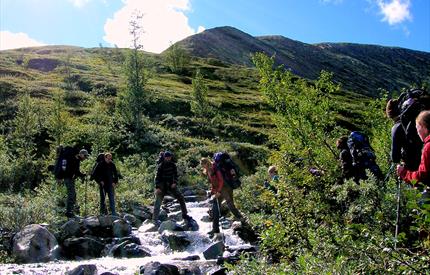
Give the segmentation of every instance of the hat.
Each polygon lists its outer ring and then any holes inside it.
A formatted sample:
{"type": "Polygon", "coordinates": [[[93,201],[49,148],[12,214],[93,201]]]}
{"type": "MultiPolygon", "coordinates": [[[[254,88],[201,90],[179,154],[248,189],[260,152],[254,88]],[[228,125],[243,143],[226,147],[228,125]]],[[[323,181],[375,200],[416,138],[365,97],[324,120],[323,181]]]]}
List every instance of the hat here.
{"type": "Polygon", "coordinates": [[[88,151],[85,149],[81,149],[79,152],[79,154],[84,155],[86,157],[90,156],[89,155],[88,151]]]}
{"type": "Polygon", "coordinates": [[[164,153],[164,157],[171,157],[174,155],[169,151],[165,151],[164,153]]]}
{"type": "Polygon", "coordinates": [[[387,117],[392,118],[392,119],[400,115],[400,110],[398,106],[398,100],[396,99],[391,99],[387,102],[386,109],[386,113],[387,117]]]}

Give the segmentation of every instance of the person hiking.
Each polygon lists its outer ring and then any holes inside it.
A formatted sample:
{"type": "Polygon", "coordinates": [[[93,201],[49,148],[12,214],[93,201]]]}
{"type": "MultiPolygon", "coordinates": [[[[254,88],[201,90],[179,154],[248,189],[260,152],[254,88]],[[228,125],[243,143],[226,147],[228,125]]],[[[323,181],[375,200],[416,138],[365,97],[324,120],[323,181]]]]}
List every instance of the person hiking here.
{"type": "Polygon", "coordinates": [[[203,174],[206,175],[211,185],[212,203],[213,218],[212,229],[208,234],[212,237],[220,232],[219,224],[220,214],[220,206],[223,200],[225,200],[229,209],[237,219],[241,221],[243,225],[248,225],[247,219],[242,215],[236,207],[234,203],[233,194],[233,190],[228,184],[224,184],[223,176],[220,170],[216,168],[216,164],[208,158],[203,158],[199,161],[203,169],[203,174]]]}
{"type": "Polygon", "coordinates": [[[422,200],[430,197],[428,190],[430,186],[430,111],[423,111],[416,117],[416,127],[419,137],[423,141],[424,145],[421,156],[421,160],[419,166],[417,170],[413,170],[409,169],[404,165],[400,164],[397,167],[397,175],[403,180],[407,183],[419,182],[425,185],[426,187],[422,196],[422,200]]]}
{"type": "Polygon", "coordinates": [[[116,216],[117,214],[115,210],[115,188],[118,183],[118,173],[115,165],[112,160],[112,154],[109,152],[105,152],[104,156],[102,161],[98,162],[93,174],[94,180],[98,183],[99,187],[100,195],[100,215],[107,215],[108,213],[106,208],[105,199],[107,194],[109,201],[109,205],[112,215],[116,216]]]}
{"type": "Polygon", "coordinates": [[[177,186],[178,181],[178,177],[176,164],[172,161],[173,154],[169,151],[165,151],[163,154],[161,163],[158,165],[155,180],[155,199],[153,217],[154,224],[158,225],[160,224],[159,217],[160,209],[163,199],[165,195],[170,194],[179,201],[182,214],[182,218],[188,223],[193,219],[187,214],[187,210],[184,197],[179,190],[177,186]]]}
{"type": "Polygon", "coordinates": [[[386,113],[387,117],[392,119],[394,123],[391,130],[391,150],[390,155],[392,163],[403,163],[405,168],[413,171],[417,170],[420,163],[420,159],[422,147],[422,142],[408,142],[405,131],[402,125],[400,118],[401,113],[399,108],[397,99],[392,99],[387,102],[386,109],[386,113]]]}
{"type": "Polygon", "coordinates": [[[70,149],[64,153],[63,166],[64,172],[63,177],[64,183],[66,187],[67,191],[66,211],[65,215],[69,218],[73,218],[76,217],[74,213],[74,209],[76,202],[76,198],[75,181],[76,177],[84,178],[87,175],[81,172],[80,171],[80,162],[88,158],[89,155],[87,150],[83,149],[79,150],[77,148],[65,147],[70,149]]]}
{"type": "Polygon", "coordinates": [[[279,181],[279,177],[277,169],[277,167],[273,165],[269,167],[267,171],[268,173],[269,180],[266,179],[263,184],[265,188],[275,193],[277,192],[277,189],[269,182],[277,182],[279,181]]]}
{"type": "Polygon", "coordinates": [[[339,159],[341,167],[342,173],[341,177],[346,180],[349,179],[353,178],[355,182],[359,183],[356,174],[354,173],[352,156],[349,149],[347,142],[348,138],[347,136],[341,136],[336,142],[336,147],[340,150],[339,159]]]}

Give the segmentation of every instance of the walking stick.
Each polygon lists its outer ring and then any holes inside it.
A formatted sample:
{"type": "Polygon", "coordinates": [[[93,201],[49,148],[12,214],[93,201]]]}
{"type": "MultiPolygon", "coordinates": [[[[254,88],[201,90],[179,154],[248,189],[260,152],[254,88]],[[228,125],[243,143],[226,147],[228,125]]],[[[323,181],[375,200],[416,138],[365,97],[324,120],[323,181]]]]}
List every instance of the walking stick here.
{"type": "Polygon", "coordinates": [[[218,198],[215,198],[218,210],[219,219],[218,224],[219,222],[220,232],[222,237],[222,241],[225,246],[225,242],[224,235],[222,225],[220,225],[221,214],[219,202],[218,198]]]}
{"type": "Polygon", "coordinates": [[[83,179],[84,187],[84,217],[88,216],[87,215],[87,182],[86,177],[85,175],[83,179]]]}
{"type": "Polygon", "coordinates": [[[400,212],[400,206],[401,188],[401,182],[397,176],[396,175],[397,188],[398,186],[397,195],[397,208],[396,218],[395,235],[395,239],[394,248],[396,251],[397,247],[397,244],[398,240],[397,240],[399,228],[400,212]]]}

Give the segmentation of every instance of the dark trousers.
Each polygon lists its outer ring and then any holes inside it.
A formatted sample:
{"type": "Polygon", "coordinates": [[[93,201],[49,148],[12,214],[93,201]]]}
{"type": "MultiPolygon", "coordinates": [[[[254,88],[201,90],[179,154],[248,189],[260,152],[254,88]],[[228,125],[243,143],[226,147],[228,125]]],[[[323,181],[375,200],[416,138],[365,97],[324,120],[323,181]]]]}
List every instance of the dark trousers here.
{"type": "Polygon", "coordinates": [[[168,194],[173,196],[176,200],[177,199],[180,205],[183,218],[187,217],[187,211],[184,197],[183,196],[177,187],[173,188],[172,188],[166,184],[164,184],[160,186],[161,194],[155,194],[155,199],[153,216],[153,220],[157,222],[159,215],[161,206],[164,196],[168,194]]]}
{"type": "Polygon", "coordinates": [[[115,209],[115,199],[114,188],[112,184],[107,184],[106,182],[103,186],[99,183],[100,199],[100,214],[103,215],[107,215],[108,213],[106,207],[105,201],[106,195],[108,196],[109,200],[109,205],[111,212],[112,215],[117,215],[115,209]]]}
{"type": "Polygon", "coordinates": [[[236,207],[234,203],[233,196],[233,189],[226,184],[225,183],[223,187],[221,190],[221,196],[217,199],[214,198],[212,201],[213,221],[212,227],[214,233],[219,233],[220,206],[221,206],[222,201],[225,200],[229,209],[236,218],[242,221],[243,220],[243,216],[236,207]]]}
{"type": "Polygon", "coordinates": [[[66,211],[66,216],[73,215],[74,208],[76,203],[76,195],[75,184],[75,180],[71,178],[65,178],[64,181],[65,186],[66,186],[67,192],[66,211]]]}

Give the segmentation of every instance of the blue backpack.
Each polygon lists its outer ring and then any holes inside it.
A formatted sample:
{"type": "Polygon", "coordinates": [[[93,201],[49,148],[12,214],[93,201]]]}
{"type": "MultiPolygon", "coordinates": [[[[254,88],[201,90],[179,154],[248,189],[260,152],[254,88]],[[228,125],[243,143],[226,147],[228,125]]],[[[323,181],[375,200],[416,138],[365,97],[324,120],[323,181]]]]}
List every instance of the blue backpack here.
{"type": "Polygon", "coordinates": [[[224,182],[225,182],[233,189],[235,189],[241,186],[240,176],[239,173],[240,173],[239,168],[236,163],[232,160],[229,154],[225,152],[218,152],[214,154],[213,158],[215,162],[216,168],[220,171],[223,176],[224,182]]]}
{"type": "Polygon", "coordinates": [[[368,137],[364,134],[358,131],[354,131],[350,133],[348,138],[347,143],[349,149],[352,157],[352,166],[359,171],[364,172],[365,169],[369,169],[378,179],[382,174],[379,167],[376,163],[376,155],[373,149],[370,144],[368,137]]]}

